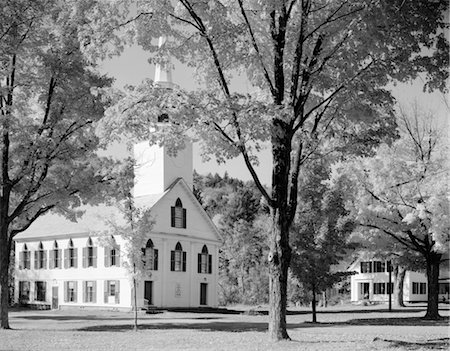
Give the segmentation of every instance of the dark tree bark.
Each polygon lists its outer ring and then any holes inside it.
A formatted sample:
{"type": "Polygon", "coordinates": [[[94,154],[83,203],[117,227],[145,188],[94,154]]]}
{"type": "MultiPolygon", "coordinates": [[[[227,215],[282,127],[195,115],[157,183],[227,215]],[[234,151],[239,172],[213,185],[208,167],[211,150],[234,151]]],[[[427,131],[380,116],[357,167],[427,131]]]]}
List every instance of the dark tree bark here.
{"type": "Polygon", "coordinates": [[[395,303],[397,307],[405,307],[403,297],[404,277],[405,279],[406,270],[404,267],[397,265],[395,268],[394,273],[395,277],[394,282],[394,297],[395,303]]]}
{"type": "Polygon", "coordinates": [[[439,302],[438,298],[439,288],[439,268],[442,255],[433,252],[426,256],[427,274],[427,281],[428,297],[427,310],[426,314],[424,318],[432,320],[440,319],[438,304],[439,302]]]}
{"type": "Polygon", "coordinates": [[[314,284],[312,286],[312,321],[313,323],[317,323],[317,319],[316,302],[316,288],[314,284]]]}
{"type": "Polygon", "coordinates": [[[10,329],[8,314],[9,304],[9,275],[10,253],[10,245],[8,244],[7,235],[0,235],[0,301],[1,305],[0,312],[0,329],[10,329]]]}

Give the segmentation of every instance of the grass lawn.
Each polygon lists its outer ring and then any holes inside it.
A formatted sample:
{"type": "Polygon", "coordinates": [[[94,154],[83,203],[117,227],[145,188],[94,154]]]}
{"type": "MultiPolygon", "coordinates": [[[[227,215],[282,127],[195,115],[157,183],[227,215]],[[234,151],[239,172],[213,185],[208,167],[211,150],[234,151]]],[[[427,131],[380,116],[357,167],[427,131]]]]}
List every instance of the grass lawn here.
{"type": "Polygon", "coordinates": [[[449,350],[449,305],[441,305],[441,315],[445,317],[442,321],[428,321],[420,319],[425,313],[424,306],[413,306],[388,313],[386,304],[376,306],[344,306],[319,308],[318,324],[310,324],[311,315],[308,309],[302,308],[290,309],[287,317],[288,331],[292,341],[287,342],[271,343],[268,339],[267,330],[267,314],[263,308],[257,309],[255,314],[239,313],[245,308],[235,308],[236,314],[178,312],[166,312],[155,314],[140,314],[140,329],[137,333],[132,330],[132,313],[88,310],[39,311],[23,310],[14,310],[10,312],[10,323],[13,330],[0,330],[0,350],[211,350],[318,350],[323,351],[352,350],[449,350]]]}

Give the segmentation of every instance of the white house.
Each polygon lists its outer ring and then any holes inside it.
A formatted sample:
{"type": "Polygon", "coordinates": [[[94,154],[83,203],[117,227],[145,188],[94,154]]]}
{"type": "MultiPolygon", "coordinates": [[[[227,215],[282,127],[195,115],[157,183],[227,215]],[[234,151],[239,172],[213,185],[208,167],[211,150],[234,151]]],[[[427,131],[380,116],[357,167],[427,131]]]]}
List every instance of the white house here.
{"type": "MultiPolygon", "coordinates": [[[[356,259],[347,270],[358,272],[351,276],[351,301],[356,302],[366,300],[380,302],[389,300],[389,290],[393,291],[393,286],[394,276],[391,277],[391,285],[389,285],[389,278],[388,265],[387,261],[356,259]]],[[[405,275],[403,291],[403,298],[405,302],[422,302],[427,301],[427,279],[425,273],[411,271],[407,271],[405,275]]],[[[448,267],[441,267],[439,281],[439,300],[444,301],[449,301],[449,276],[448,267]]]]}
{"type": "MultiPolygon", "coordinates": [[[[192,145],[188,143],[176,156],[170,156],[164,147],[151,146],[146,142],[135,145],[134,154],[136,161],[134,194],[136,205],[150,209],[154,223],[148,234],[147,242],[143,250],[143,259],[145,263],[145,276],[138,282],[137,291],[138,307],[186,307],[217,306],[218,260],[220,236],[216,228],[193,194],[193,164],[192,145]]],[[[16,257],[15,284],[15,301],[53,308],[68,307],[129,309],[133,307],[133,289],[127,270],[123,267],[124,260],[123,249],[125,245],[124,239],[117,235],[112,246],[106,247],[99,244],[99,232],[105,229],[107,220],[114,218],[120,223],[122,215],[114,206],[83,206],[85,213],[77,222],[72,222],[56,214],[49,214],[40,218],[27,230],[15,238],[16,257]]],[[[160,82],[163,87],[171,86],[170,73],[164,75],[157,66],[156,77],[170,80],[160,82]]]]}

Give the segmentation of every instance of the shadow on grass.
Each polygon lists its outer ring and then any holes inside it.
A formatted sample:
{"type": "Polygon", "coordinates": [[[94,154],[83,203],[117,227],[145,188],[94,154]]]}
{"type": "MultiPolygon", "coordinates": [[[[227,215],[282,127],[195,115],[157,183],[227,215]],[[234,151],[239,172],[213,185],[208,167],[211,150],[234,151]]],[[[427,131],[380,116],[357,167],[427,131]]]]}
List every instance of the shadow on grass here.
{"type": "MultiPolygon", "coordinates": [[[[268,328],[267,322],[240,322],[232,321],[228,322],[218,321],[214,321],[202,323],[167,323],[162,321],[149,324],[140,322],[139,330],[178,330],[195,330],[217,332],[266,332],[268,328]]],[[[421,318],[377,318],[373,319],[355,319],[343,322],[317,323],[306,322],[298,323],[287,323],[287,329],[310,328],[322,328],[362,326],[370,325],[379,326],[447,326],[449,322],[448,318],[436,321],[425,320],[421,318]]],[[[125,332],[133,329],[133,324],[122,324],[120,325],[100,325],[84,327],[76,330],[78,331],[115,332],[125,332]]]]}
{"type": "Polygon", "coordinates": [[[399,340],[392,340],[377,338],[373,340],[374,342],[381,341],[389,344],[389,348],[395,347],[399,347],[404,348],[408,350],[414,350],[418,349],[422,350],[426,349],[437,350],[448,350],[450,345],[450,338],[444,338],[427,340],[426,342],[414,342],[399,340]]]}
{"type": "MultiPolygon", "coordinates": [[[[128,322],[134,318],[130,315],[127,317],[106,316],[90,315],[31,315],[29,316],[21,316],[18,318],[29,320],[43,320],[66,321],[75,321],[79,320],[88,321],[123,321],[128,322]]],[[[221,317],[194,317],[190,316],[185,318],[169,318],[172,319],[179,319],[184,320],[188,319],[193,320],[215,320],[223,318],[221,317]]],[[[143,318],[139,316],[139,319],[143,321],[153,319],[151,320],[157,319],[147,316],[143,318]]],[[[163,320],[162,318],[157,320],[163,320]]]]}

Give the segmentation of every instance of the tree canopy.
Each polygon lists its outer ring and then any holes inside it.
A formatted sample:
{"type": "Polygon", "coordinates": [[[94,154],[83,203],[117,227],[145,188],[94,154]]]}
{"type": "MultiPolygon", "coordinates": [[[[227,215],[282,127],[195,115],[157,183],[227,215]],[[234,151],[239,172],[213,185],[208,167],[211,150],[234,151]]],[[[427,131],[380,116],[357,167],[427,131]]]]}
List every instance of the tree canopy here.
{"type": "Polygon", "coordinates": [[[448,193],[449,165],[447,160],[448,146],[445,139],[441,138],[438,130],[430,124],[429,116],[422,117],[416,110],[412,116],[400,115],[401,138],[390,146],[386,145],[381,146],[374,157],[368,158],[359,158],[336,165],[333,172],[332,181],[346,187],[348,193],[352,197],[348,204],[360,225],[366,228],[366,235],[377,238],[380,234],[389,237],[400,245],[421,255],[426,264],[428,284],[428,304],[427,317],[435,319],[438,315],[437,305],[439,266],[443,253],[447,253],[450,240],[450,219],[448,215],[450,208],[448,193]]]}
{"type": "MultiPolygon", "coordinates": [[[[271,210],[270,249],[268,257],[270,273],[270,304],[269,333],[274,340],[287,339],[285,314],[287,274],[290,261],[289,230],[296,214],[299,170],[320,145],[329,142],[329,137],[338,136],[341,143],[360,145],[360,153],[368,153],[396,129],[392,111],[394,101],[386,86],[389,82],[404,82],[423,74],[426,89],[446,89],[445,80],[448,76],[448,43],[443,33],[445,12],[448,8],[447,1],[362,0],[358,1],[300,0],[267,1],[221,0],[200,1],[194,0],[150,0],[138,2],[135,14],[129,17],[126,33],[152,54],[151,62],[170,66],[169,56],[195,69],[197,78],[204,88],[189,93],[178,88],[167,90],[148,81],[111,96],[116,102],[105,120],[110,138],[125,130],[135,137],[169,145],[176,149],[182,146],[180,135],[187,130],[200,141],[204,156],[213,155],[220,161],[241,155],[257,186],[271,210]],[[271,190],[267,191],[262,185],[254,168],[261,142],[270,142],[273,159],[271,190]],[[231,77],[237,73],[244,75],[251,89],[248,94],[236,93],[230,83],[231,77]],[[167,113],[173,123],[163,129],[158,127],[158,116],[167,113]],[[165,45],[157,47],[154,37],[167,36],[165,45]]],[[[119,1],[114,6],[127,6],[128,1],[119,1]]]]}
{"type": "Polygon", "coordinates": [[[96,152],[101,142],[95,132],[97,122],[102,118],[108,102],[103,93],[103,89],[108,88],[113,81],[95,72],[96,65],[84,56],[78,36],[87,20],[88,12],[95,6],[94,2],[80,4],[70,1],[39,0],[35,1],[9,0],[1,1],[2,17],[0,24],[0,229],[1,328],[9,328],[7,311],[8,303],[8,270],[10,253],[14,236],[30,227],[35,220],[49,211],[57,212],[73,220],[82,213],[76,209],[84,202],[94,203],[103,200],[108,182],[117,164],[98,156],[96,152]]]}

